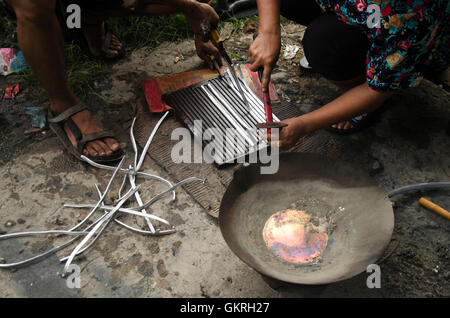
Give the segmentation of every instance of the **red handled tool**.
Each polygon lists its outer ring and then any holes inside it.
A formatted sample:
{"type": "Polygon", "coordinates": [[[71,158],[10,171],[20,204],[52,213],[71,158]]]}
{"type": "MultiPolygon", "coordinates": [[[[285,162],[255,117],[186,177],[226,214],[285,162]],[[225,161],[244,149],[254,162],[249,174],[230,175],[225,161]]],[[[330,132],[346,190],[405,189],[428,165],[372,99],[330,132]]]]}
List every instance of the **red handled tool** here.
{"type": "MultiPolygon", "coordinates": [[[[263,93],[263,99],[264,107],[265,111],[266,123],[259,123],[255,126],[260,129],[267,129],[267,134],[271,134],[271,128],[277,128],[281,129],[289,125],[279,122],[273,122],[273,116],[272,111],[271,100],[269,90],[265,90],[267,91],[263,93]]],[[[264,68],[262,67],[258,69],[258,76],[261,83],[262,83],[264,68]]],[[[253,37],[255,40],[257,36],[257,33],[255,33],[253,37]]]]}

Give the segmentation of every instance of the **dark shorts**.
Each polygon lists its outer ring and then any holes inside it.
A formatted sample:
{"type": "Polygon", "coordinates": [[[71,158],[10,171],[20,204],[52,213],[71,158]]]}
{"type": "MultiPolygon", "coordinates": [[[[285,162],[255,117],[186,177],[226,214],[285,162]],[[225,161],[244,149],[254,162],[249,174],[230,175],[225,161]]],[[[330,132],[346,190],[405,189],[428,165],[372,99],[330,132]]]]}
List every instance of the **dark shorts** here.
{"type": "Polygon", "coordinates": [[[285,17],[300,24],[307,26],[302,42],[306,58],[313,69],[326,78],[330,80],[340,81],[352,79],[365,74],[365,62],[370,43],[366,36],[358,27],[352,26],[337,20],[335,15],[331,13],[323,13],[319,6],[314,0],[281,0],[281,14],[285,17]]]}

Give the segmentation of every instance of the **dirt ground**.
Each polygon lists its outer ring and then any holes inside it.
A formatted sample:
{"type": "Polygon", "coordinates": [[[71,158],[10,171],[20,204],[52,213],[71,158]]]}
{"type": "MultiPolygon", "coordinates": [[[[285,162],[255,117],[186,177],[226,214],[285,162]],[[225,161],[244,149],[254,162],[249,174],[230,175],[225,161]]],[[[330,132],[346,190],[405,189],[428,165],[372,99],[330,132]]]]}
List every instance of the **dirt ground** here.
{"type": "MultiPolygon", "coordinates": [[[[419,206],[417,200],[423,195],[443,207],[450,208],[448,191],[436,191],[406,195],[394,199],[395,226],[390,257],[381,263],[382,286],[379,290],[366,288],[367,272],[348,280],[324,286],[288,286],[275,290],[268,287],[259,275],[239,260],[225,244],[215,220],[209,216],[180,188],[177,200],[171,203],[168,197],[158,202],[150,212],[168,219],[177,227],[177,234],[156,238],[139,235],[112,224],[101,239],[82,257],[75,261],[82,268],[80,289],[69,289],[61,275],[63,267],[55,256],[21,270],[0,270],[0,297],[279,297],[450,297],[450,254],[449,221],[419,206]]],[[[94,184],[106,185],[109,174],[77,161],[65,152],[54,135],[49,131],[30,133],[30,121],[21,107],[45,105],[46,101],[37,99],[25,86],[24,91],[13,101],[2,101],[0,112],[0,233],[46,229],[67,229],[83,217],[87,211],[63,208],[62,203],[95,202],[94,184]]],[[[444,88],[425,80],[417,89],[403,91],[387,102],[386,109],[376,125],[361,133],[348,137],[330,136],[335,142],[334,156],[364,167],[385,191],[409,184],[430,181],[448,181],[450,177],[450,94],[444,88]]],[[[130,57],[113,65],[106,77],[96,82],[94,88],[104,99],[91,95],[87,101],[100,122],[115,131],[126,151],[131,152],[127,129],[133,114],[132,103],[143,95],[140,79],[185,71],[202,66],[191,41],[177,43],[165,43],[152,52],[137,50],[130,57]],[[175,56],[181,59],[174,64],[175,56]]],[[[315,73],[299,71],[298,63],[302,53],[301,48],[293,60],[282,58],[272,78],[280,96],[302,112],[307,112],[337,97],[340,92],[315,73]]],[[[0,242],[0,262],[12,262],[43,251],[61,242],[61,238],[41,237],[0,242]]],[[[226,46],[231,53],[247,56],[246,50],[253,36],[240,32],[232,35],[226,46]]],[[[283,26],[283,47],[287,44],[299,45],[303,28],[286,22],[283,26]]],[[[166,189],[162,184],[147,181],[143,193],[148,197],[166,189]]],[[[148,157],[144,167],[147,172],[171,178],[148,157]]],[[[15,81],[15,77],[0,78],[0,89],[15,81]]]]}

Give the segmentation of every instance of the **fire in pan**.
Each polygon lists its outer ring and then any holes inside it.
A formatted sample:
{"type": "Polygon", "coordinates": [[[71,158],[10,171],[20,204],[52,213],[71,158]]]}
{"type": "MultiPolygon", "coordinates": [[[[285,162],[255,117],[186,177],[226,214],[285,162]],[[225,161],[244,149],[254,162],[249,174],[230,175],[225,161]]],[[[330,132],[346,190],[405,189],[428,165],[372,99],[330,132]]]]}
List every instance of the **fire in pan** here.
{"type": "Polygon", "coordinates": [[[291,153],[284,153],[279,156],[280,164],[279,172],[272,175],[262,175],[258,164],[243,167],[236,171],[234,177],[221,202],[219,222],[222,234],[229,247],[241,260],[264,276],[283,282],[311,285],[332,283],[352,277],[366,270],[367,266],[374,263],[380,258],[390,241],[394,225],[393,207],[387,196],[366,173],[344,162],[313,154],[291,153]]]}

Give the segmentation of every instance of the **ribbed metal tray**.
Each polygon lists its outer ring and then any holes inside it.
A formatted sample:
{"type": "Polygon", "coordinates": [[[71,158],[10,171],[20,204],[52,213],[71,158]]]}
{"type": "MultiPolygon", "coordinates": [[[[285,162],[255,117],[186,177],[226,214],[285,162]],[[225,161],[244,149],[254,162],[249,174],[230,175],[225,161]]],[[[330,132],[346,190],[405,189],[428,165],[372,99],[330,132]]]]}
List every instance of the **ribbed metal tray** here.
{"type": "MultiPolygon", "coordinates": [[[[256,124],[265,122],[264,104],[242,79],[238,79],[250,106],[249,110],[245,105],[234,83],[228,70],[222,77],[217,77],[162,96],[164,101],[173,108],[181,119],[194,135],[195,139],[202,142],[204,146],[211,144],[216,150],[212,156],[213,161],[219,165],[238,162],[245,162],[249,157],[253,158],[260,151],[268,146],[267,142],[259,136],[260,130],[256,129],[256,124]],[[216,138],[206,141],[204,136],[208,137],[212,131],[216,138]],[[201,125],[197,121],[201,119],[201,125]]],[[[274,121],[279,121],[278,117],[273,115],[274,121]]]]}

